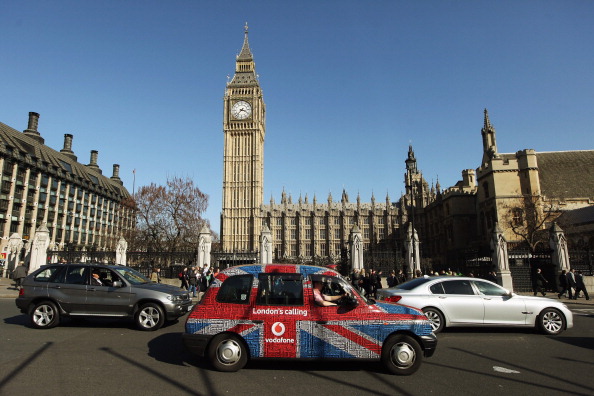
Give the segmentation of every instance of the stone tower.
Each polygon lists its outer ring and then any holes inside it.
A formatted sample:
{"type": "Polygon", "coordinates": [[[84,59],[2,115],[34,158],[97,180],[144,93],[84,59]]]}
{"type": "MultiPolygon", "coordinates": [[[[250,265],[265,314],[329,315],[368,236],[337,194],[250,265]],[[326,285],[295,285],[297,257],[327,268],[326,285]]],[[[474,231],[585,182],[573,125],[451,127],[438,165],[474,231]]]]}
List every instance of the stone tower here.
{"type": "Polygon", "coordinates": [[[262,224],[258,214],[263,200],[265,120],[265,106],[262,93],[255,70],[255,65],[248,41],[248,28],[246,23],[242,49],[236,59],[236,67],[234,76],[227,84],[224,99],[224,153],[223,196],[221,220],[221,240],[223,251],[236,252],[241,251],[250,252],[257,251],[262,224]]]}

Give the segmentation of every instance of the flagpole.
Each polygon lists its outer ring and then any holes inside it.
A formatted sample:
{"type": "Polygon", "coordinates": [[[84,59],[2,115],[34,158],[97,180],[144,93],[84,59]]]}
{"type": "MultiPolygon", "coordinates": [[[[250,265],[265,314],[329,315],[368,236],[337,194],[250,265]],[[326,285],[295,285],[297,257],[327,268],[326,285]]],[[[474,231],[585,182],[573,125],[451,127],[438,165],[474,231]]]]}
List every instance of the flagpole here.
{"type": "Polygon", "coordinates": [[[133,199],[135,199],[135,179],[136,171],[137,170],[133,169],[133,199]]]}

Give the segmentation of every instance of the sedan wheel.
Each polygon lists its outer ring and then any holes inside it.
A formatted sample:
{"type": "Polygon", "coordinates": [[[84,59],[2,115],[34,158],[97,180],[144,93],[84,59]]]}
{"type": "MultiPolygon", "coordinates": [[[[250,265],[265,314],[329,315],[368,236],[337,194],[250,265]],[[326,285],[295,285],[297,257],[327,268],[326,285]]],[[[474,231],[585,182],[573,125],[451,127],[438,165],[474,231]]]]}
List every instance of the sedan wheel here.
{"type": "Polygon", "coordinates": [[[164,315],[163,311],[159,305],[153,303],[149,303],[141,306],[136,315],[136,323],[139,329],[146,331],[153,331],[158,329],[163,326],[164,320],[164,315]]]}
{"type": "Polygon", "coordinates": [[[421,364],[423,352],[418,342],[413,338],[407,335],[397,334],[399,335],[394,335],[387,339],[383,346],[381,360],[385,367],[394,374],[401,375],[410,375],[417,371],[421,364]]]}
{"type": "Polygon", "coordinates": [[[32,308],[30,316],[32,323],[35,328],[44,329],[48,329],[56,326],[59,322],[59,313],[57,308],[55,304],[49,301],[45,301],[38,303],[32,308]]]}
{"type": "Polygon", "coordinates": [[[440,332],[444,329],[445,325],[445,320],[443,314],[438,310],[434,308],[424,308],[423,311],[427,317],[429,321],[432,328],[432,331],[436,334],[440,332]]]}
{"type": "Polygon", "coordinates": [[[216,370],[227,372],[232,372],[237,371],[244,367],[247,362],[248,354],[243,342],[237,337],[231,334],[219,334],[213,338],[208,347],[207,354],[209,361],[216,370]]]}
{"type": "Polygon", "coordinates": [[[543,310],[539,316],[538,323],[540,328],[543,333],[550,335],[556,335],[562,332],[565,328],[565,318],[557,309],[548,308],[543,310]]]}

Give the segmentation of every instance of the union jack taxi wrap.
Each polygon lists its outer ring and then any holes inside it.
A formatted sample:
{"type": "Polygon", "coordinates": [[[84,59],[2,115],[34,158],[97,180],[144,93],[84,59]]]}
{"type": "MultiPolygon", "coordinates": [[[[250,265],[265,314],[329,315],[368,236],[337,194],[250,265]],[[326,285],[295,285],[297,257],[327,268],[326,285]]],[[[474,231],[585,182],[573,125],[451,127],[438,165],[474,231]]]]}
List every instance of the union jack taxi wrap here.
{"type": "Polygon", "coordinates": [[[419,340],[426,356],[431,356],[435,348],[436,340],[425,315],[415,308],[391,303],[373,303],[360,296],[336,271],[323,267],[300,265],[270,264],[237,266],[221,271],[202,299],[188,316],[185,327],[184,342],[189,349],[200,355],[204,355],[212,338],[220,334],[233,334],[244,342],[250,358],[381,358],[383,343],[394,333],[408,334],[419,340]],[[319,307],[314,301],[312,282],[322,280],[339,288],[350,295],[350,303],[319,307]],[[267,291],[271,297],[275,290],[281,292],[277,300],[272,297],[266,300],[267,291]]]}

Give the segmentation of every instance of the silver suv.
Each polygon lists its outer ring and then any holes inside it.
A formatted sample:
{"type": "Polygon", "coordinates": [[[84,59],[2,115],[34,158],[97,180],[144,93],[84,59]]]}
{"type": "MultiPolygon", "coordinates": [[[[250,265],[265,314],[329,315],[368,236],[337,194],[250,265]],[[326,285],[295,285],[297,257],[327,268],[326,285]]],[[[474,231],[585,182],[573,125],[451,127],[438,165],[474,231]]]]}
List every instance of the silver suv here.
{"type": "Polygon", "coordinates": [[[166,321],[175,320],[185,314],[191,309],[192,303],[189,293],[175,286],[153,283],[138,272],[128,267],[116,265],[86,264],[55,264],[42,267],[25,278],[19,295],[15,302],[19,309],[30,316],[33,327],[43,329],[51,328],[58,325],[62,316],[77,317],[88,316],[133,318],[139,329],[147,331],[158,330],[166,321]]]}

